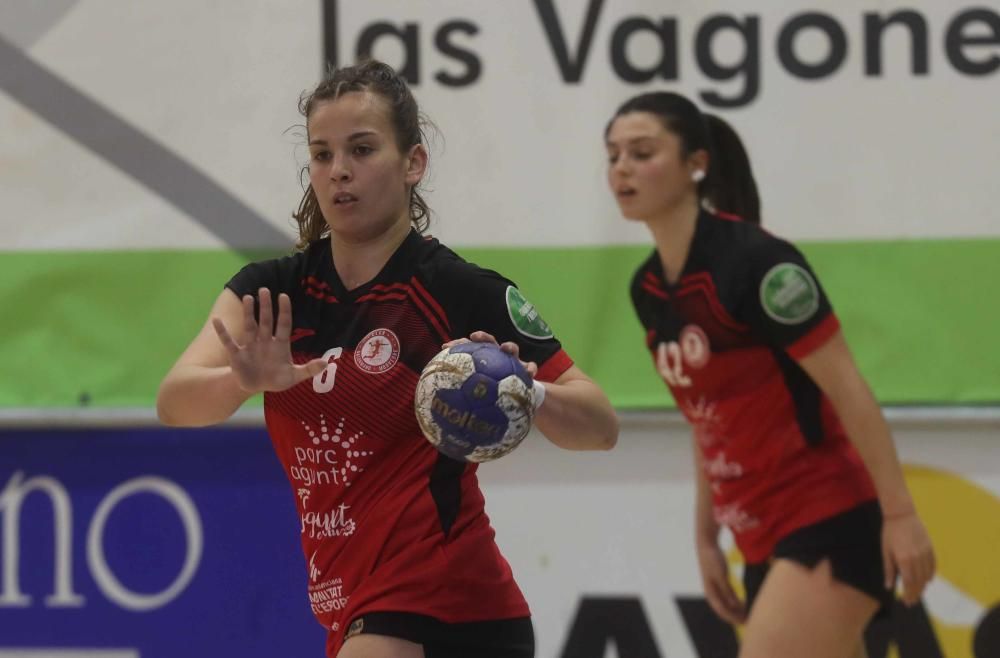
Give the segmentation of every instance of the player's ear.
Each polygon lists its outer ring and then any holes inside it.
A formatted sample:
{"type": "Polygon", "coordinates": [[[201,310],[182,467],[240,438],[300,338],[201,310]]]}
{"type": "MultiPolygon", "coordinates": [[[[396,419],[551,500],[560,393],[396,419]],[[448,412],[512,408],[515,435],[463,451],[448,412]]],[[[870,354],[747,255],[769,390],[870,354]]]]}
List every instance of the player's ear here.
{"type": "Polygon", "coordinates": [[[695,182],[699,182],[703,180],[710,164],[708,151],[704,149],[698,149],[688,157],[687,165],[691,178],[695,182]]]}
{"type": "Polygon", "coordinates": [[[426,170],[428,159],[428,154],[426,148],[421,144],[417,144],[411,147],[407,155],[406,183],[411,186],[415,185],[420,182],[426,170]]]}

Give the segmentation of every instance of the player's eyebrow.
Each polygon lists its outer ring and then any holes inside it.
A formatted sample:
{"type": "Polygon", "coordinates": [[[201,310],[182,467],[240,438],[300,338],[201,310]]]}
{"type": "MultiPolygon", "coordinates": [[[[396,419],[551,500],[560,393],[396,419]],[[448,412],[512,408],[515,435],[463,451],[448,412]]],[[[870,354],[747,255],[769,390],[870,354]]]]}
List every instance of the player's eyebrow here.
{"type": "MultiPolygon", "coordinates": [[[[649,135],[644,135],[642,136],[632,137],[625,140],[625,144],[630,145],[646,141],[653,141],[655,138],[649,135]]],[[[617,146],[619,142],[615,142],[614,140],[609,139],[605,141],[607,146],[617,146]]]]}
{"type": "MultiPolygon", "coordinates": [[[[376,131],[372,130],[364,130],[353,133],[347,137],[347,141],[354,141],[370,136],[377,135],[376,131]]],[[[328,145],[328,141],[324,139],[317,139],[309,140],[309,145],[317,145],[326,146],[328,145]]]]}

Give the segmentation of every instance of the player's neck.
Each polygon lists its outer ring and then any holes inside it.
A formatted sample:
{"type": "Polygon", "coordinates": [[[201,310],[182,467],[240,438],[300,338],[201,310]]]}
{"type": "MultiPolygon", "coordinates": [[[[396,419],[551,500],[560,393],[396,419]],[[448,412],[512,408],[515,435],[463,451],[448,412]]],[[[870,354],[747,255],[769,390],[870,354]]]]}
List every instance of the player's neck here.
{"type": "Polygon", "coordinates": [[[673,284],[677,282],[683,270],[696,229],[699,212],[697,197],[692,197],[692,199],[680,204],[654,219],[646,222],[653,236],[667,282],[673,284]]]}
{"type": "Polygon", "coordinates": [[[333,235],[331,241],[334,266],[341,281],[348,292],[374,279],[409,234],[410,224],[407,217],[407,222],[400,221],[395,222],[384,232],[371,238],[355,239],[347,236],[333,235]]]}

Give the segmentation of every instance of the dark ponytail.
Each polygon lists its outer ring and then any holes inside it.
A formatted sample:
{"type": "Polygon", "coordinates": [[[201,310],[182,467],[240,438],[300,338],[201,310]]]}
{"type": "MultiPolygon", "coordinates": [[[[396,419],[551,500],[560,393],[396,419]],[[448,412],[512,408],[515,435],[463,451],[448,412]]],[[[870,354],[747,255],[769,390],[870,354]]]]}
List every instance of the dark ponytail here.
{"type": "Polygon", "coordinates": [[[760,198],[748,154],[738,134],[729,124],[716,115],[703,113],[703,119],[708,131],[710,162],[707,174],[700,191],[703,199],[715,210],[739,216],[746,221],[756,224],[761,224],[760,198]]]}

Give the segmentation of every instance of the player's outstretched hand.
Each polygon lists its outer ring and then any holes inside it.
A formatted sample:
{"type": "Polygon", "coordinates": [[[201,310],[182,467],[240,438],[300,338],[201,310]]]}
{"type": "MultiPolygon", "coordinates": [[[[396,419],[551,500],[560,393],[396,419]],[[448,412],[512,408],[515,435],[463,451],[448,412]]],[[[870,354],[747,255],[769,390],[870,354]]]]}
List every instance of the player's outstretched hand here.
{"type": "Polygon", "coordinates": [[[710,606],[719,617],[733,625],[744,623],[746,617],[745,606],[736,594],[729,581],[729,570],[725,556],[720,548],[716,545],[698,545],[697,551],[704,592],[710,606]]]}
{"type": "MultiPolygon", "coordinates": [[[[474,331],[466,338],[456,339],[443,344],[441,349],[445,349],[460,344],[470,342],[489,342],[495,344],[499,344],[494,336],[484,331],[474,331]]],[[[513,342],[506,342],[498,345],[502,350],[519,359],[519,346],[513,342]]],[[[537,374],[538,368],[535,362],[528,362],[520,361],[530,375],[534,378],[537,374]]]]}
{"type": "Polygon", "coordinates": [[[322,359],[316,359],[304,364],[294,364],[291,357],[290,338],[292,323],[291,301],[287,294],[281,293],[279,297],[277,324],[273,319],[271,292],[266,288],[261,288],[258,293],[260,322],[254,318],[254,298],[250,295],[243,296],[243,344],[238,344],[220,318],[212,317],[212,324],[229,357],[230,365],[242,389],[250,393],[285,390],[306,379],[316,376],[325,370],[327,363],[322,359]]]}
{"type": "Polygon", "coordinates": [[[899,516],[890,516],[884,519],[882,534],[882,550],[887,589],[894,587],[898,575],[902,582],[902,599],[905,604],[912,606],[918,602],[924,589],[933,577],[936,569],[935,557],[929,536],[923,524],[914,510],[899,516]]]}

